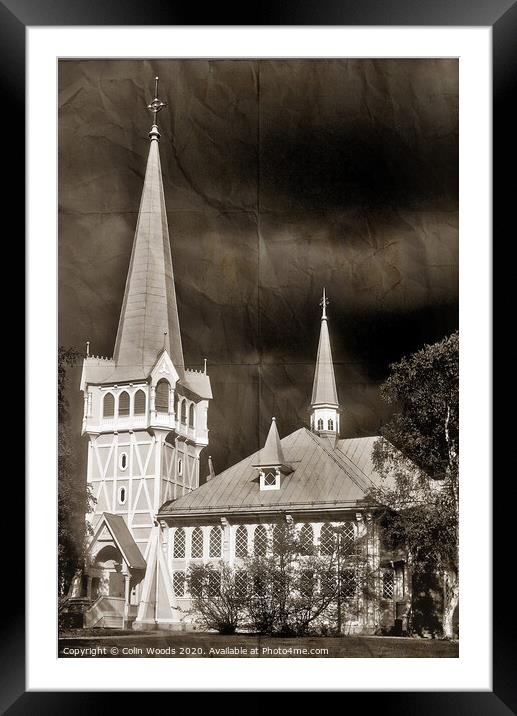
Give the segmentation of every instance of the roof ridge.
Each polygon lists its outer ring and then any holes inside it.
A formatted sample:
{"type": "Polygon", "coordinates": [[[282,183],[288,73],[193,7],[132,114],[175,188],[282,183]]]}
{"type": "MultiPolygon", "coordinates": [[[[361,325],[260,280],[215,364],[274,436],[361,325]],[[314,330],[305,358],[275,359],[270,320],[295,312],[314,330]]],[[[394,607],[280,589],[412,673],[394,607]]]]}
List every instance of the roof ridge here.
{"type": "MultiPolygon", "coordinates": [[[[344,457],[344,453],[338,448],[334,448],[334,451],[329,450],[321,438],[305,428],[311,437],[343,470],[354,483],[359,488],[364,491],[366,486],[356,479],[350,472],[349,466],[345,465],[342,460],[337,458],[334,453],[337,449],[344,457]]],[[[367,478],[367,486],[368,488],[373,486],[373,482],[367,478]]]]}

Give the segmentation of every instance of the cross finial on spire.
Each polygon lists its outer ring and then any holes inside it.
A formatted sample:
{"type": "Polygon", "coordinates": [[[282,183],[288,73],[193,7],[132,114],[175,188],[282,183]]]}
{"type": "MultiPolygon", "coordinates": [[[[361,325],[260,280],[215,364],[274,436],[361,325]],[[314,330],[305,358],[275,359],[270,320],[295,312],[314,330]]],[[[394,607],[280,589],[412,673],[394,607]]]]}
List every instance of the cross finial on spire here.
{"type": "Polygon", "coordinates": [[[328,306],[329,302],[328,298],[326,298],[326,295],[325,288],[323,288],[323,295],[321,300],[319,304],[322,308],[322,321],[323,319],[327,320],[326,307],[328,306]]]}
{"type": "Polygon", "coordinates": [[[150,133],[151,140],[155,137],[159,140],[159,134],[157,128],[157,113],[167,106],[167,103],[163,101],[158,98],[158,88],[159,78],[157,75],[155,78],[155,96],[151,103],[147,107],[153,114],[153,126],[150,133]]]}

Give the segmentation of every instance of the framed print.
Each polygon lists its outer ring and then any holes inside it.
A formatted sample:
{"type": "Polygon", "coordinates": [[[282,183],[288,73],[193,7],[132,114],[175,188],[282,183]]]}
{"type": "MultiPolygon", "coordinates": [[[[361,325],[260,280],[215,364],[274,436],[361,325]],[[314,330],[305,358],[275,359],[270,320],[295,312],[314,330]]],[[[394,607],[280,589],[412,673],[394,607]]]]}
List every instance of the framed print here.
{"type": "MultiPolygon", "coordinates": [[[[71,9],[3,3],[2,50],[12,70],[5,80],[6,101],[13,110],[8,135],[23,117],[22,87],[26,86],[28,325],[26,535],[26,622],[19,598],[11,606],[4,708],[14,713],[65,708],[80,697],[93,707],[95,696],[85,691],[316,691],[381,692],[386,709],[463,708],[474,714],[516,709],[504,606],[492,608],[492,581],[498,581],[498,532],[507,523],[502,514],[493,519],[490,440],[491,92],[494,136],[507,142],[505,151],[494,146],[494,216],[502,223],[508,187],[496,178],[515,147],[506,111],[514,54],[515,7],[451,8],[451,19],[394,4],[391,23],[371,8],[327,8],[313,18],[293,9],[288,18],[274,13],[243,25],[189,26],[185,15],[142,7],[71,9]]],[[[22,201],[20,156],[11,162],[13,208],[22,201]]]]}

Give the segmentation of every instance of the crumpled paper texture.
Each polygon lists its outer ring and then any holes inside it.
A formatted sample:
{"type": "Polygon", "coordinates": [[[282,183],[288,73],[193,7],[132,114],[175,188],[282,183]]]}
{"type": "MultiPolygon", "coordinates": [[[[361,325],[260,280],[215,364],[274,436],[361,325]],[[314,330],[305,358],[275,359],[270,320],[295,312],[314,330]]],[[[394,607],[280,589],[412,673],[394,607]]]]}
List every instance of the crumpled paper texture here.
{"type": "MultiPolygon", "coordinates": [[[[153,94],[155,74],[160,76],[160,96],[169,106],[159,114],[160,150],[185,358],[190,367],[200,367],[207,356],[214,396],[209,412],[210,444],[200,471],[206,475],[206,455],[211,454],[218,472],[260,447],[274,414],[282,437],[307,423],[319,331],[319,300],[324,285],[331,301],[328,310],[344,436],[375,434],[389,413],[377,392],[391,362],[458,327],[458,61],[453,59],[334,59],[328,60],[60,60],[59,66],[59,343],[80,348],[90,339],[92,354],[112,355],[146,164],[151,114],[145,109],[153,94]]],[[[77,369],[69,388],[72,428],[82,456],[86,445],[79,440],[82,405],[77,369]]]]}

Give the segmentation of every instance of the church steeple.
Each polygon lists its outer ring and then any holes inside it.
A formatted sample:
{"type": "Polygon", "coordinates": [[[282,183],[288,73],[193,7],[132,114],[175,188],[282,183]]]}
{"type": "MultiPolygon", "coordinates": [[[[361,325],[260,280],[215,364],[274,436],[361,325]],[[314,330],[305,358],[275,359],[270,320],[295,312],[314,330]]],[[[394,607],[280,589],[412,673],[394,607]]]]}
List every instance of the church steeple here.
{"type": "Polygon", "coordinates": [[[113,360],[118,368],[135,368],[134,377],[147,377],[155,364],[160,353],[166,349],[181,379],[184,374],[184,361],[173,275],[173,270],[159,152],[160,135],[157,124],[157,113],[167,105],[158,98],[158,78],[155,78],[155,98],[147,107],[153,114],[153,124],[149,133],[150,145],[145,177],[131,257],[116,339],[113,360]]]}
{"type": "Polygon", "coordinates": [[[340,411],[335,379],[328,324],[327,309],[328,301],[324,288],[321,302],[322,312],[319,343],[318,347],[311,403],[311,429],[321,435],[338,437],[340,428],[339,421],[340,411]]]}

